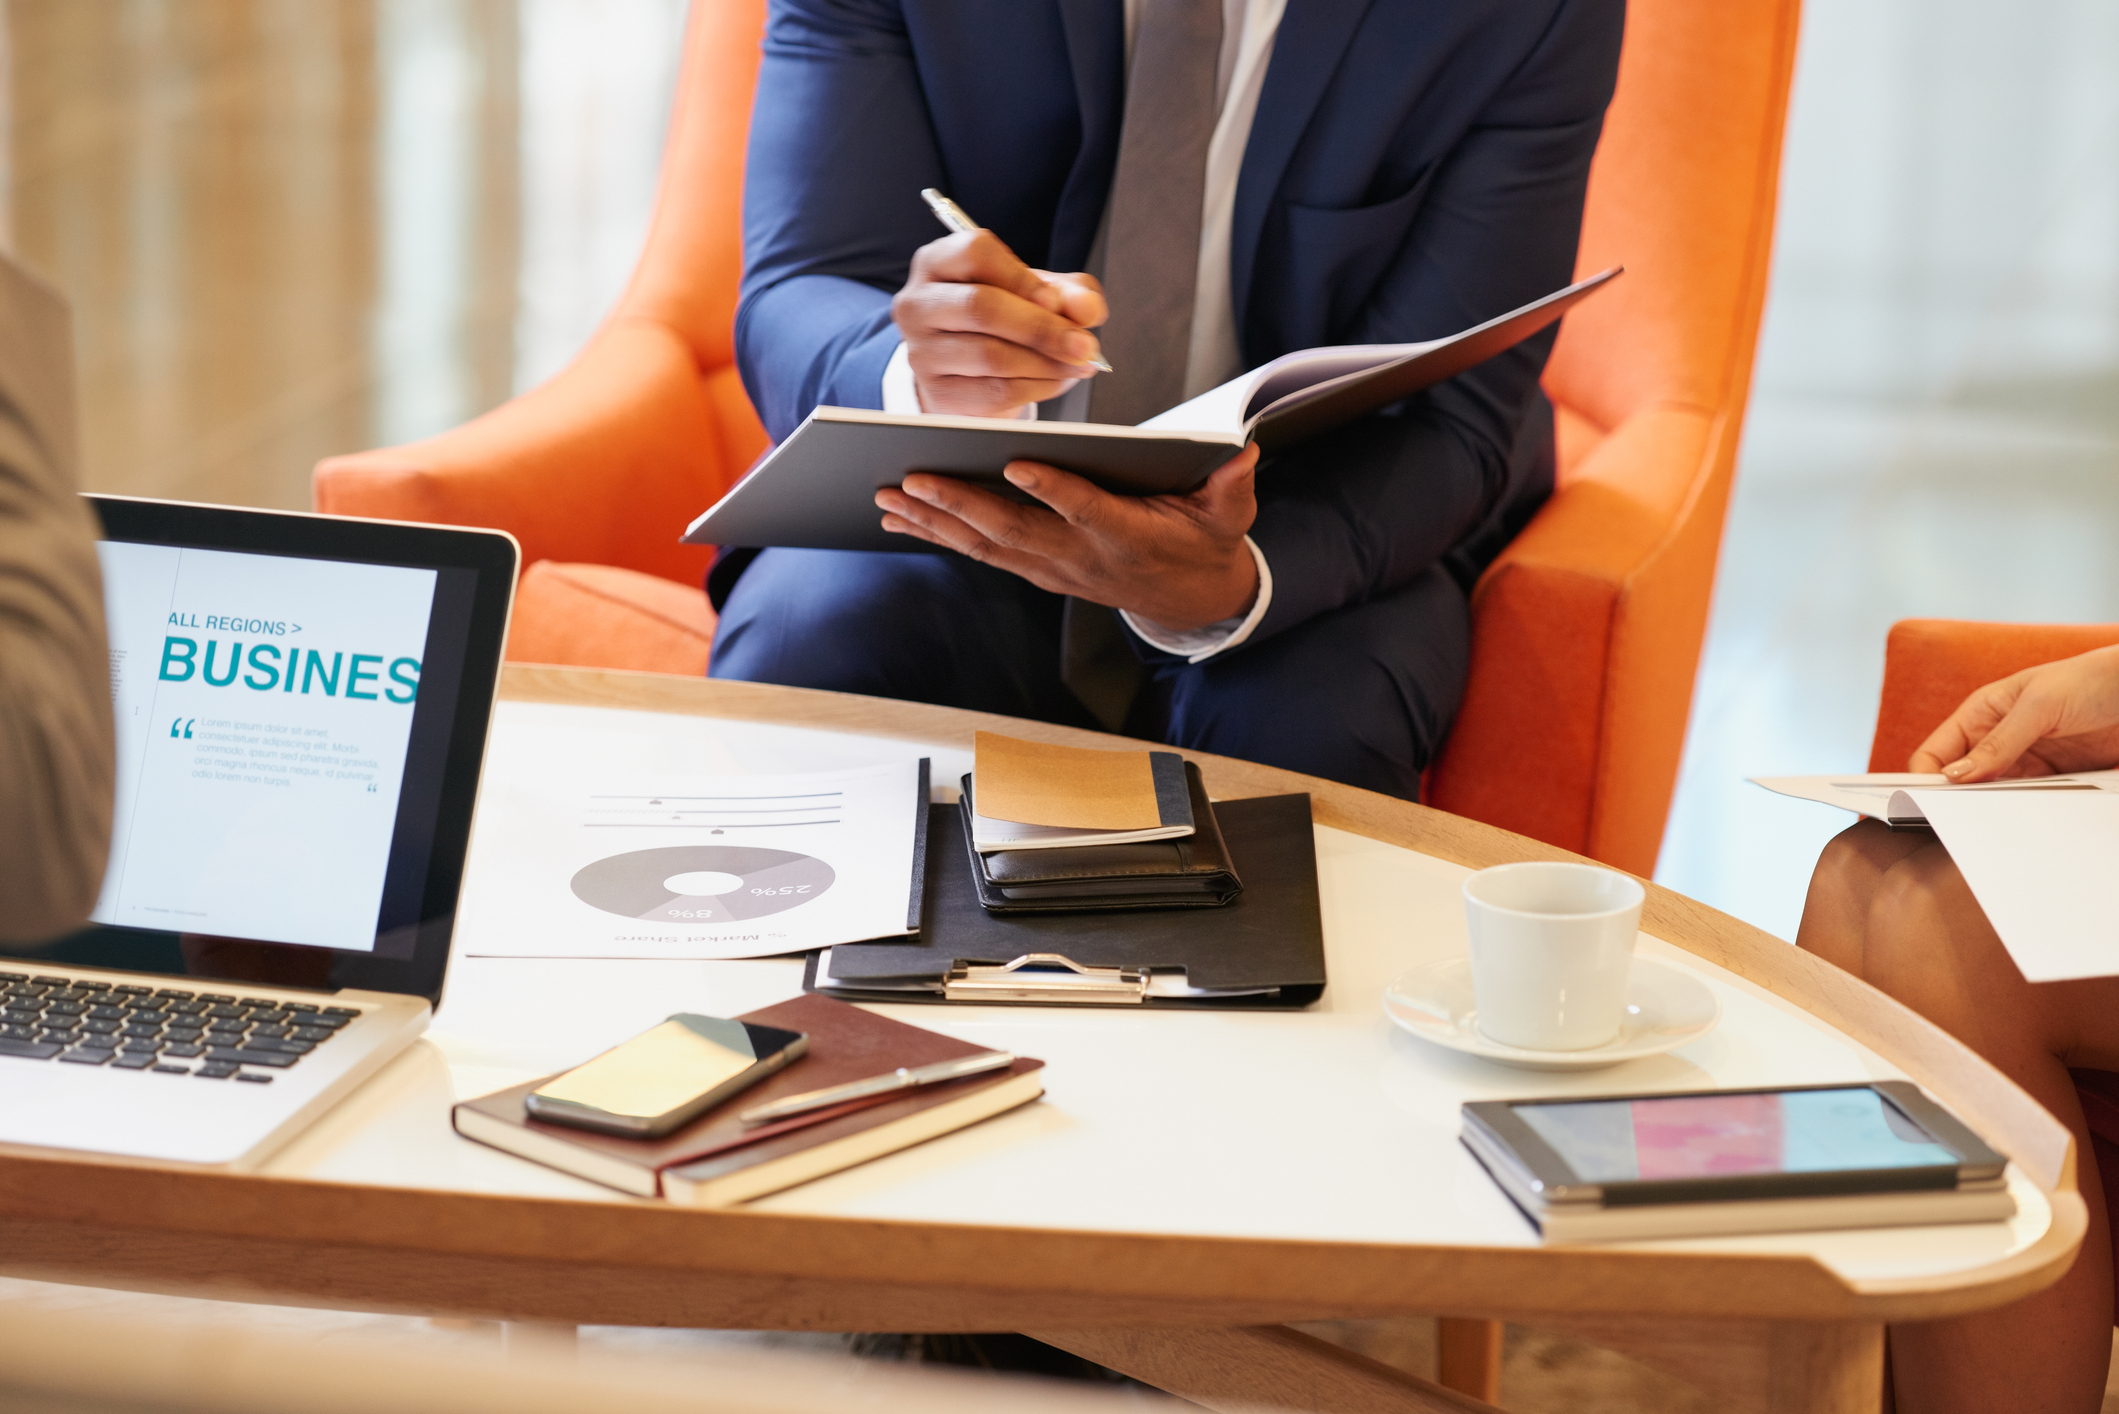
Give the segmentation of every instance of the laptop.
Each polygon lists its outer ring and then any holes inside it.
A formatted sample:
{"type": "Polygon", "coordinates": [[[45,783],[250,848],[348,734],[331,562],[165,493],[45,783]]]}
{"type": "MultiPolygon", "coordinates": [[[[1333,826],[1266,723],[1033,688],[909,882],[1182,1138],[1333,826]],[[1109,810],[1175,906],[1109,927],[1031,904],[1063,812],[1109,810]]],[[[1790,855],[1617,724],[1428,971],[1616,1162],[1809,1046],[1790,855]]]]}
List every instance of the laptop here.
{"type": "Polygon", "coordinates": [[[504,533],[92,495],[105,535],[100,544],[117,734],[117,798],[110,859],[90,928],[46,945],[0,943],[0,1150],[61,1150],[242,1169],[254,1166],[417,1039],[440,999],[519,555],[504,533]]]}

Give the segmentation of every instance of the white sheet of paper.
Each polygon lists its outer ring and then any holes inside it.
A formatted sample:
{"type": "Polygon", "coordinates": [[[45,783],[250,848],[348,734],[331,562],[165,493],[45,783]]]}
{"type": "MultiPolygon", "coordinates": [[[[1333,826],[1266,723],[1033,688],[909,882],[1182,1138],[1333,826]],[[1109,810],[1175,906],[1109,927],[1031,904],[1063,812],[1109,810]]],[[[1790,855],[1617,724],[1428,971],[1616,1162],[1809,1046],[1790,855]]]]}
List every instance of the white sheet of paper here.
{"type": "Polygon", "coordinates": [[[1913,794],[2026,979],[2036,982],[2119,975],[2119,795],[2109,791],[1999,792],[1917,789],[1913,794]]]}
{"type": "Polygon", "coordinates": [[[1916,786],[1944,786],[1945,778],[1938,774],[1894,773],[1859,774],[1771,777],[1749,777],[1750,781],[1776,793],[1830,805],[1860,814],[1881,817],[1893,791],[1916,786]]]}
{"type": "Polygon", "coordinates": [[[495,717],[460,911],[459,946],[469,956],[714,959],[766,956],[907,933],[917,812],[925,809],[917,759],[809,773],[772,775],[652,766],[654,759],[684,760],[683,737],[644,743],[611,713],[609,724],[574,709],[503,702],[495,717]]]}
{"type": "Polygon", "coordinates": [[[1941,774],[1883,773],[1748,778],[1751,782],[1782,795],[1814,801],[1872,817],[1883,817],[1892,794],[1904,790],[1941,790],[1952,794],[1997,792],[2016,793],[2077,790],[2087,784],[2104,791],[2119,791],[2119,770],[2074,773],[2068,776],[2038,777],[1953,786],[1941,774]]]}

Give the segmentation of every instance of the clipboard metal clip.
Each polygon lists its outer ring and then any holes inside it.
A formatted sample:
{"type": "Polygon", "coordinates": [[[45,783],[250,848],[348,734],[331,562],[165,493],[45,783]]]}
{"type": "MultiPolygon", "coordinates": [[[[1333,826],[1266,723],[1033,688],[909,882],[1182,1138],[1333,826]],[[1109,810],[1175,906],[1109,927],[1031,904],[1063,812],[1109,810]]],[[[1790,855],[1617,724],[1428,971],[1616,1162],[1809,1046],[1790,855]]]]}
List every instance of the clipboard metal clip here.
{"type": "Polygon", "coordinates": [[[951,1001],[1022,1001],[1065,1004],[1139,1004],[1146,1000],[1149,974],[1146,968],[1085,966],[1057,953],[1030,953],[1002,965],[955,963],[944,977],[944,997],[951,1001]]]}

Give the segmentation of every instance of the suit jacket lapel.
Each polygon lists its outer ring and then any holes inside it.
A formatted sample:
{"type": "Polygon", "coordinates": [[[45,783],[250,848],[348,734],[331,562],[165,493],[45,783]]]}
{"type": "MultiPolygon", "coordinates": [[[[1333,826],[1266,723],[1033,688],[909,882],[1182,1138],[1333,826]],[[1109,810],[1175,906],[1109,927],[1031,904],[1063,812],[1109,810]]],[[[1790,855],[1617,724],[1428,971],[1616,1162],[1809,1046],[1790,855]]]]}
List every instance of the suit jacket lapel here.
{"type": "Polygon", "coordinates": [[[1124,0],[1058,0],[1082,124],[1081,145],[1062,190],[1056,211],[1050,259],[1055,270],[1085,269],[1108,196],[1116,162],[1124,96],[1124,0]]]}
{"type": "Polygon", "coordinates": [[[1287,0],[1241,169],[1232,220],[1231,271],[1235,323],[1241,339],[1263,226],[1295,149],[1372,0],[1287,0]]]}

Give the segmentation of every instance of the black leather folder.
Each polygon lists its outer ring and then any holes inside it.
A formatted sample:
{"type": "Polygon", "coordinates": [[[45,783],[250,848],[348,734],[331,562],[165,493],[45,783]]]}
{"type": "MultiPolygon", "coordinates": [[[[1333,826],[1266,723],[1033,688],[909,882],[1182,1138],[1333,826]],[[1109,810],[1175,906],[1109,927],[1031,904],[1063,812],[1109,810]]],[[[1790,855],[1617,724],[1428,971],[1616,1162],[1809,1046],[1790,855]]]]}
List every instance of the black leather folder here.
{"type": "Polygon", "coordinates": [[[993,914],[981,907],[962,841],[964,826],[955,805],[932,805],[921,930],[917,938],[845,945],[809,957],[804,987],[849,1001],[1297,1009],[1321,997],[1326,979],[1310,802],[1306,793],[1219,802],[1214,808],[1233,865],[1244,881],[1243,891],[1222,908],[993,914]],[[1171,992],[1180,976],[1187,992],[1171,992]]]}

